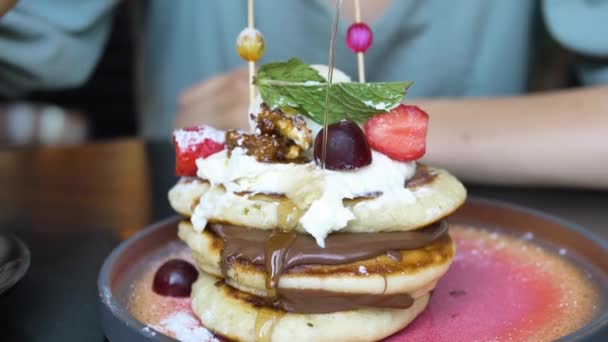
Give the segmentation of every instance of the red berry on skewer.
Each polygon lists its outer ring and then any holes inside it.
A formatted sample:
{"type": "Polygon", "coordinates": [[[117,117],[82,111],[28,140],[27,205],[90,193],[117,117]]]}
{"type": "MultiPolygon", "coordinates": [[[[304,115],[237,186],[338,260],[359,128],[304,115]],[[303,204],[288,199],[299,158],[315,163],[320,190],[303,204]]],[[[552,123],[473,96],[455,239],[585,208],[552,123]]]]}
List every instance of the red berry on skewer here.
{"type": "Polygon", "coordinates": [[[371,29],[367,24],[360,22],[356,23],[353,23],[348,29],[346,36],[346,43],[348,47],[352,52],[357,53],[364,53],[368,50],[371,45],[373,41],[373,35],[371,29]]]}

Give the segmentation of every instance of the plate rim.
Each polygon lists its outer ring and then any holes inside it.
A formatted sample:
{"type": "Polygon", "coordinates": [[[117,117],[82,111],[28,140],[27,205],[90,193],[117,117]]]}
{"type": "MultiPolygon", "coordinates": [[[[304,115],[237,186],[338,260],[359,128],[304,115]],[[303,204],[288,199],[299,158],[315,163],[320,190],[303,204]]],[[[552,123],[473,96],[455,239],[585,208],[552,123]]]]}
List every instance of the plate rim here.
{"type": "Polygon", "coordinates": [[[128,329],[136,331],[140,335],[146,338],[156,341],[178,341],[170,337],[138,320],[123,306],[118,303],[110,287],[110,273],[117,258],[136,241],[146,236],[154,233],[159,229],[169,224],[176,223],[182,218],[178,215],[173,215],[169,217],[151,224],[147,226],[127,239],[120,242],[110,253],[105,259],[99,273],[97,282],[98,290],[98,295],[101,305],[102,324],[105,336],[107,337],[106,327],[103,323],[104,317],[108,312],[128,329]]]}
{"type": "MultiPolygon", "coordinates": [[[[28,271],[31,265],[31,253],[27,245],[18,237],[12,233],[3,234],[6,238],[14,241],[21,254],[21,261],[15,275],[9,283],[10,285],[4,288],[0,287],[0,295],[3,295],[13,288],[24,278],[28,271]]],[[[2,267],[7,264],[3,264],[2,267]]]]}
{"type": "MultiPolygon", "coordinates": [[[[110,289],[110,273],[117,258],[136,241],[167,225],[176,223],[183,218],[179,215],[173,215],[147,226],[127,239],[119,243],[109,254],[105,259],[99,272],[97,283],[98,289],[98,295],[102,312],[102,321],[105,314],[110,314],[127,328],[135,331],[143,337],[156,341],[178,341],[139,321],[124,307],[117,302],[110,289]]],[[[583,226],[553,214],[537,209],[501,200],[478,196],[468,196],[464,206],[468,202],[475,202],[486,205],[514,210],[532,216],[555,223],[567,229],[572,230],[581,235],[597,245],[608,254],[608,242],[583,226]]],[[[576,341],[591,338],[603,329],[608,329],[608,311],[606,311],[579,329],[559,338],[555,341],[576,341]]],[[[105,336],[107,336],[106,326],[102,324],[105,336]]]]}

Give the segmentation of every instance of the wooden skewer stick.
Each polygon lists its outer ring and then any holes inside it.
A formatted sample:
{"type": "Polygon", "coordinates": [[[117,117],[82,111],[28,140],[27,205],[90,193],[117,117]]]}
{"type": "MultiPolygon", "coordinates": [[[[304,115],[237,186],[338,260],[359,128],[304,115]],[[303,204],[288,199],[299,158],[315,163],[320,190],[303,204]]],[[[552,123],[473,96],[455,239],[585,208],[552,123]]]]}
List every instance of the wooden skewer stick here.
{"type": "MultiPolygon", "coordinates": [[[[361,83],[365,83],[365,76],[364,57],[364,53],[362,52],[358,52],[357,55],[358,70],[359,82],[361,83]]],[[[355,10],[355,22],[359,23],[363,21],[361,21],[360,0],[354,0],[355,10]]]]}
{"type": "MultiPolygon", "coordinates": [[[[250,107],[254,103],[255,99],[255,87],[253,81],[255,74],[255,61],[248,61],[249,87],[249,101],[250,107]]],[[[248,28],[252,31],[254,28],[254,5],[253,0],[248,0],[248,28]]]]}

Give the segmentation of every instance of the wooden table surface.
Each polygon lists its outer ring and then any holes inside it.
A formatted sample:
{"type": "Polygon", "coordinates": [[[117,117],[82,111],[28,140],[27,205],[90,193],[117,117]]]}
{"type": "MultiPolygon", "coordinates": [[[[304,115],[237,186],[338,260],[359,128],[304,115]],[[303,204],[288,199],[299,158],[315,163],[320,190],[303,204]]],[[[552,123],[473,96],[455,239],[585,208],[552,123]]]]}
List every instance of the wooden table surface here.
{"type": "MultiPolygon", "coordinates": [[[[71,147],[12,149],[0,149],[0,230],[14,232],[31,248],[32,260],[30,271],[16,287],[0,298],[0,341],[104,341],[97,317],[97,274],[104,259],[119,242],[150,223],[174,214],[167,203],[167,191],[177,179],[173,174],[173,153],[169,143],[144,143],[135,139],[114,141],[71,147]]],[[[541,210],[581,225],[608,241],[608,192],[521,188],[468,186],[470,195],[501,200],[541,210]]]]}

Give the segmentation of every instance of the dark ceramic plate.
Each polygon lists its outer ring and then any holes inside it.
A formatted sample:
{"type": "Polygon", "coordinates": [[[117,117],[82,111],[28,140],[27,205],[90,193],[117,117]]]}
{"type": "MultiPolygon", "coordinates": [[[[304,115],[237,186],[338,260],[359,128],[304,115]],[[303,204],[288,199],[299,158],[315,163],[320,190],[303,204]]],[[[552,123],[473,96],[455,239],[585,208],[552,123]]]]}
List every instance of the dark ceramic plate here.
{"type": "MultiPolygon", "coordinates": [[[[517,234],[532,233],[536,241],[551,249],[567,248],[568,254],[564,257],[594,278],[599,292],[598,313],[586,324],[578,330],[560,339],[559,341],[608,340],[608,257],[608,245],[596,236],[579,226],[539,212],[499,202],[477,199],[469,199],[465,205],[450,217],[450,221],[480,227],[492,229],[496,228],[509,233],[517,234]]],[[[133,275],[138,273],[133,266],[142,262],[166,248],[169,243],[177,243],[176,226],[180,219],[176,217],[158,223],[145,229],[117,247],[106,260],[100,272],[98,282],[102,327],[107,337],[112,341],[175,341],[173,339],[153,330],[135,319],[126,308],[132,288],[133,275]]]]}
{"type": "Polygon", "coordinates": [[[30,264],[30,252],[23,242],[13,235],[0,234],[0,295],[14,286],[26,273],[30,264]]]}

